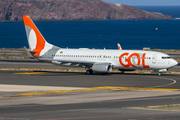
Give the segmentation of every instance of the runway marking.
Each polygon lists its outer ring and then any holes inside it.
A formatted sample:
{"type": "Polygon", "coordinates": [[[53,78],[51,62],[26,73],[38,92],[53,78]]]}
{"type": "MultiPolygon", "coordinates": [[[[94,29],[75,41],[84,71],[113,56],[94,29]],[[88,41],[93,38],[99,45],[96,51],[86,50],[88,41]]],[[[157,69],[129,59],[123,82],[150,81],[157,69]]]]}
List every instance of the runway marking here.
{"type": "Polygon", "coordinates": [[[14,74],[45,74],[49,72],[23,72],[21,73],[11,73],[14,74]]]}
{"type": "Polygon", "coordinates": [[[156,86],[152,86],[153,88],[156,87],[163,87],[171,85],[176,84],[176,80],[170,78],[158,77],[147,76],[147,77],[154,78],[164,79],[168,80],[173,81],[172,83],[161,85],[156,86]]]}
{"type": "Polygon", "coordinates": [[[180,91],[180,89],[176,89],[162,88],[147,88],[133,87],[120,87],[108,86],[104,86],[102,87],[95,87],[98,88],[102,89],[100,88],[111,89],[115,89],[128,90],[145,90],[158,91],[180,91]]]}
{"type": "Polygon", "coordinates": [[[101,87],[97,87],[86,89],[69,90],[51,91],[36,92],[34,93],[22,93],[16,94],[13,96],[5,96],[5,98],[9,98],[20,97],[30,96],[39,95],[44,95],[56,93],[70,93],[83,92],[92,91],[96,91],[111,90],[122,90],[120,91],[124,90],[122,91],[133,90],[143,90],[158,91],[180,91],[180,89],[176,89],[160,88],[148,88],[132,87],[123,87],[107,86],[103,86],[101,87]]]}
{"type": "Polygon", "coordinates": [[[51,94],[56,93],[70,93],[79,92],[83,92],[87,91],[85,92],[90,91],[98,91],[107,90],[107,88],[91,88],[87,89],[83,89],[71,90],[67,90],[53,91],[45,91],[37,93],[24,93],[16,94],[14,95],[22,96],[26,96],[39,95],[51,94]]]}

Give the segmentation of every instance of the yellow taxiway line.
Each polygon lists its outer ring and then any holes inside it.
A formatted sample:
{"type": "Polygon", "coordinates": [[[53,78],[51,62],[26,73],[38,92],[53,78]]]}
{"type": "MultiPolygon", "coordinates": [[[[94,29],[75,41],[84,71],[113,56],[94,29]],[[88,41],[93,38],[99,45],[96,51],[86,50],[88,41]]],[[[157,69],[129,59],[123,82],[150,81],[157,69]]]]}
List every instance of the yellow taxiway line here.
{"type": "Polygon", "coordinates": [[[43,95],[57,93],[70,93],[81,92],[92,91],[96,91],[111,90],[143,90],[158,91],[180,91],[180,89],[176,89],[162,88],[148,88],[132,87],[118,87],[108,86],[104,86],[102,87],[97,87],[86,89],[69,90],[51,91],[47,91],[32,93],[24,93],[14,94],[17,96],[28,96],[39,95],[43,95]]]}
{"type": "Polygon", "coordinates": [[[45,74],[49,72],[23,72],[21,73],[11,73],[14,74],[45,74]]]}
{"type": "Polygon", "coordinates": [[[144,90],[157,91],[180,91],[180,89],[176,89],[164,88],[147,88],[133,87],[120,87],[108,86],[105,86],[101,87],[95,87],[101,89],[101,88],[108,89],[115,89],[128,90],[144,90]]]}

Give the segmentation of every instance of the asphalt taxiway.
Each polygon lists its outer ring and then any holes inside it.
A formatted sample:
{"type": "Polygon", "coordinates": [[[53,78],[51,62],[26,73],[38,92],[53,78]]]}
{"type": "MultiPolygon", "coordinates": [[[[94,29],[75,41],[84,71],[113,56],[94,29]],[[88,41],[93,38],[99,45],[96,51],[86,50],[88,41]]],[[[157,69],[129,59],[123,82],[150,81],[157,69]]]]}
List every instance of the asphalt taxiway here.
{"type": "Polygon", "coordinates": [[[115,73],[106,75],[97,74],[91,75],[87,75],[82,72],[50,72],[46,71],[42,72],[13,71],[0,71],[0,120],[7,119],[5,120],[18,119],[23,119],[30,120],[28,119],[45,120],[59,120],[90,119],[107,120],[111,119],[115,120],[124,119],[143,120],[148,119],[157,120],[162,119],[160,120],[180,119],[180,111],[143,110],[133,109],[132,107],[152,106],[161,105],[179,104],[180,98],[180,75],[172,74],[165,74],[162,76],[157,76],[157,74],[138,74],[134,73],[118,74],[115,73]]]}

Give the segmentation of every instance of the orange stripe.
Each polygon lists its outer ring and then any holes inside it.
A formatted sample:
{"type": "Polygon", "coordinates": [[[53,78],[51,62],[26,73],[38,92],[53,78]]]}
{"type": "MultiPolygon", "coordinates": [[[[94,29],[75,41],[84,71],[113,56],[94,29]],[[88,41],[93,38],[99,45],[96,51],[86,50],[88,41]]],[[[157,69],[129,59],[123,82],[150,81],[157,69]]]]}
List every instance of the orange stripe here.
{"type": "Polygon", "coordinates": [[[119,51],[121,48],[119,43],[117,43],[119,51]]]}
{"type": "Polygon", "coordinates": [[[27,26],[28,26],[34,30],[36,34],[37,38],[37,43],[36,48],[32,51],[36,51],[38,52],[34,54],[37,56],[39,56],[41,51],[43,50],[45,46],[45,42],[46,42],[41,34],[32,21],[28,15],[24,15],[23,17],[24,21],[24,25],[27,26]]]}

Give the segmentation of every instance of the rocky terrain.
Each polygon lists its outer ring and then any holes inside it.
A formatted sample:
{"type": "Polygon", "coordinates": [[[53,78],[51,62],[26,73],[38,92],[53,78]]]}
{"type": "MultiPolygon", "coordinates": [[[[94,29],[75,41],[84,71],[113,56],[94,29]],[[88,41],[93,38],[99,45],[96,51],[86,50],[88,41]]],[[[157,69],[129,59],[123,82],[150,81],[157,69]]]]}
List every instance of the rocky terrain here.
{"type": "Polygon", "coordinates": [[[22,21],[22,15],[30,15],[33,20],[40,21],[45,21],[43,20],[50,21],[77,20],[169,20],[173,19],[172,17],[168,15],[164,15],[160,13],[150,12],[145,11],[137,8],[125,5],[108,3],[101,0],[0,0],[0,21],[22,21]]]}

